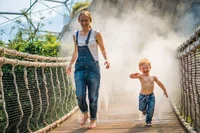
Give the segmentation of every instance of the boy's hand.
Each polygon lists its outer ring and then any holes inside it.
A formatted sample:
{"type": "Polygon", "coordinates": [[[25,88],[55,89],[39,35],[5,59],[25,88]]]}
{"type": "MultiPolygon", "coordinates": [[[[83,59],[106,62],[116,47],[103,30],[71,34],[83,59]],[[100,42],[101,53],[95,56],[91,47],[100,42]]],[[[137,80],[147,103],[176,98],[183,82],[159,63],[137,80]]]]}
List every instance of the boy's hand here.
{"type": "Polygon", "coordinates": [[[168,99],[168,95],[167,92],[164,92],[164,94],[168,99]]]}
{"type": "Polygon", "coordinates": [[[104,65],[106,65],[106,69],[109,69],[110,67],[110,62],[107,60],[105,60],[104,65]]]}
{"type": "Polygon", "coordinates": [[[129,77],[132,78],[139,78],[139,73],[133,73],[132,75],[131,73],[129,77]]]}

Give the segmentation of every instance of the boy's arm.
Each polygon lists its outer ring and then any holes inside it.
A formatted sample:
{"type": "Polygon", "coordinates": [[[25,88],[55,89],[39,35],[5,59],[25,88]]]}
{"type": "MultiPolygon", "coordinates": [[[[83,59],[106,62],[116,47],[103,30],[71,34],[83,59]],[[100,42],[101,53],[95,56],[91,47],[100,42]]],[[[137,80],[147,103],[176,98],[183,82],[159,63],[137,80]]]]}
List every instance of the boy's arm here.
{"type": "Polygon", "coordinates": [[[165,87],[161,81],[160,82],[156,76],[154,76],[154,80],[158,85],[164,92],[164,96],[165,94],[167,98],[168,96],[168,95],[165,87]]]}
{"type": "Polygon", "coordinates": [[[132,75],[131,73],[129,77],[132,78],[139,78],[140,74],[138,73],[133,73],[132,75]]]}

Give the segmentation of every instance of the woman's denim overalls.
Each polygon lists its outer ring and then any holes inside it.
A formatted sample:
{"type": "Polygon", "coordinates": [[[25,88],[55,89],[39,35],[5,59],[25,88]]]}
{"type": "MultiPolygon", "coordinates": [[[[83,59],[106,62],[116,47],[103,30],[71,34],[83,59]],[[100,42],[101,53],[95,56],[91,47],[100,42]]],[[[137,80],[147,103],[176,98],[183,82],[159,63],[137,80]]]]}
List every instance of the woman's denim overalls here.
{"type": "MultiPolygon", "coordinates": [[[[88,106],[86,100],[86,87],[88,90],[89,105],[90,113],[90,119],[92,120],[96,120],[97,109],[98,103],[98,99],[100,83],[100,73],[99,62],[94,60],[94,59],[88,47],[89,40],[90,36],[92,30],[90,30],[87,37],[87,40],[85,41],[86,45],[82,46],[78,46],[78,59],[76,61],[75,66],[75,70],[74,75],[75,73],[76,94],[78,102],[78,105],[83,114],[88,112],[88,106]]],[[[77,31],[76,34],[76,44],[78,45],[78,37],[79,31],[77,31]]]]}
{"type": "Polygon", "coordinates": [[[153,92],[152,94],[146,95],[140,94],[139,97],[139,110],[143,112],[146,112],[146,123],[148,123],[152,121],[153,113],[154,115],[155,101],[155,96],[153,92]]]}

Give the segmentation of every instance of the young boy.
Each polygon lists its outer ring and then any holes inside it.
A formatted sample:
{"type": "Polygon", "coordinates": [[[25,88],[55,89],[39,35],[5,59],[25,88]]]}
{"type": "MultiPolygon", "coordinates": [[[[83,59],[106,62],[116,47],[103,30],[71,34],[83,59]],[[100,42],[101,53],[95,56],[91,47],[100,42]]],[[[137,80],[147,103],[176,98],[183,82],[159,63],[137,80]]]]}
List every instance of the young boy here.
{"type": "Polygon", "coordinates": [[[153,92],[154,90],[154,80],[157,83],[160,88],[164,91],[164,96],[165,94],[167,98],[168,96],[166,89],[161,81],[160,82],[156,76],[154,76],[150,75],[150,71],[151,67],[150,61],[149,61],[146,59],[142,59],[139,63],[139,69],[142,73],[143,74],[138,73],[134,73],[130,75],[130,78],[138,78],[140,80],[141,86],[141,90],[139,96],[139,110],[142,111],[143,115],[146,115],[146,122],[147,126],[151,126],[153,124],[151,123],[154,112],[155,104],[155,97],[153,92]]]}

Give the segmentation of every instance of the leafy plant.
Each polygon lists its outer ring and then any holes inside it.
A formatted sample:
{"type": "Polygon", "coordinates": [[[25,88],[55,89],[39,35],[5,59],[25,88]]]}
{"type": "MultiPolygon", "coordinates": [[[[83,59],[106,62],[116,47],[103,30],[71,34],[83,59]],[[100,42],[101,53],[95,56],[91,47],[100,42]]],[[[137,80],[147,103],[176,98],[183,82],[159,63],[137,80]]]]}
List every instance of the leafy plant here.
{"type": "MultiPolygon", "coordinates": [[[[14,30],[18,29],[17,30],[17,32],[13,39],[9,40],[8,47],[10,49],[14,49],[20,52],[24,52],[28,53],[33,54],[48,56],[59,56],[60,54],[59,50],[60,46],[60,44],[57,40],[57,36],[50,33],[46,33],[45,35],[41,35],[40,30],[44,25],[43,23],[39,22],[34,22],[29,18],[27,13],[23,11],[22,12],[22,13],[26,19],[27,24],[23,24],[21,20],[16,20],[16,24],[17,23],[20,25],[17,27],[12,27],[11,30],[10,34],[12,34],[14,30]]],[[[42,17],[39,19],[44,19],[44,17],[42,17]]]]}
{"type": "Polygon", "coordinates": [[[0,40],[0,46],[4,46],[3,47],[5,46],[4,42],[0,40]]]}
{"type": "Polygon", "coordinates": [[[90,2],[88,1],[84,2],[77,2],[72,8],[72,16],[70,17],[73,17],[76,13],[80,11],[88,8],[90,4],[90,2]]]}

